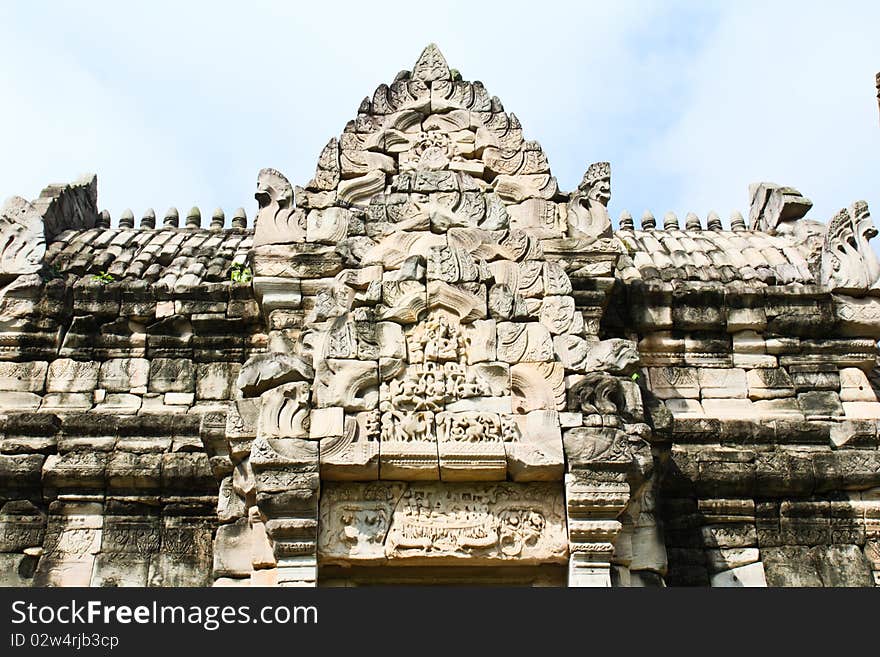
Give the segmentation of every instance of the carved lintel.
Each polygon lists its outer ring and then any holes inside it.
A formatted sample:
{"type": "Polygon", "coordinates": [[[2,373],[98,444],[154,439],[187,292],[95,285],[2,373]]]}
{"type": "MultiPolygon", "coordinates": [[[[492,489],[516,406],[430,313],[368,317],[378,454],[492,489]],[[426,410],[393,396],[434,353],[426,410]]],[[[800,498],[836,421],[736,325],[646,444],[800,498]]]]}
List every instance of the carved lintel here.
{"type": "Polygon", "coordinates": [[[488,565],[514,561],[521,564],[564,563],[567,555],[561,484],[537,483],[441,484],[384,482],[373,484],[331,484],[325,487],[321,502],[319,552],[323,563],[351,564],[355,563],[488,565]]]}

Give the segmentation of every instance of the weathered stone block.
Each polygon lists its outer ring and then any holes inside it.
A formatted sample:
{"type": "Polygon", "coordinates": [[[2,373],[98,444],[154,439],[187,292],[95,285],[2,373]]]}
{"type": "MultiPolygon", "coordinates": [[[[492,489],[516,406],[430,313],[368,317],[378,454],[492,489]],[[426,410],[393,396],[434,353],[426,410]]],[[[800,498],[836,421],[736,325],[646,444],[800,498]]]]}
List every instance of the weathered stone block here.
{"type": "Polygon", "coordinates": [[[656,368],[652,367],[647,369],[648,387],[654,395],[661,399],[687,398],[700,399],[700,388],[698,370],[692,368],[670,367],[656,368]]]}
{"type": "Polygon", "coordinates": [[[811,391],[798,394],[797,399],[798,404],[806,419],[812,420],[828,419],[844,415],[844,411],[837,393],[829,391],[811,391]]]}
{"type": "Polygon", "coordinates": [[[699,368],[698,373],[698,379],[702,398],[735,398],[744,399],[747,395],[746,375],[744,370],[735,368],[699,368]]]}
{"type": "Polygon", "coordinates": [[[226,362],[218,362],[214,363],[196,363],[196,387],[195,394],[197,400],[226,400],[234,398],[236,389],[235,383],[241,367],[240,363],[226,362]]]}
{"type": "Polygon", "coordinates": [[[110,457],[107,463],[106,473],[108,486],[113,489],[144,490],[157,489],[160,484],[162,456],[156,453],[138,454],[120,451],[116,451],[110,457]]]}
{"type": "Polygon", "coordinates": [[[544,362],[553,360],[553,346],[549,329],[537,322],[516,323],[512,322],[498,322],[497,327],[497,359],[512,364],[528,362],[544,362]]]}
{"type": "Polygon", "coordinates": [[[345,418],[345,429],[343,434],[321,440],[319,450],[321,474],[322,479],[330,480],[371,481],[379,478],[379,450],[380,415],[378,410],[358,413],[345,418]]]}
{"type": "Polygon", "coordinates": [[[560,363],[519,363],[511,366],[510,375],[513,411],[520,414],[538,410],[555,410],[560,411],[565,409],[565,390],[564,369],[560,363]]]}
{"type": "Polygon", "coordinates": [[[462,327],[462,334],[464,338],[468,364],[496,361],[496,323],[494,319],[478,320],[462,327]]]}
{"type": "Polygon", "coordinates": [[[117,392],[126,393],[137,388],[145,388],[147,385],[150,367],[150,362],[143,358],[113,358],[101,364],[99,376],[99,387],[109,392],[117,392]]]}
{"type": "Polygon", "coordinates": [[[717,573],[711,577],[711,587],[766,587],[767,585],[763,564],[759,562],[741,566],[735,567],[729,570],[725,570],[717,573]]]}
{"type": "Polygon", "coordinates": [[[64,555],[46,555],[39,560],[33,580],[33,586],[42,587],[89,587],[92,580],[92,572],[95,560],[94,554],[68,556],[64,555]]]}
{"type": "Polygon", "coordinates": [[[93,393],[81,392],[83,393],[50,393],[45,395],[40,406],[40,412],[49,412],[58,414],[69,413],[77,413],[89,410],[93,405],[93,393]]]}
{"type": "Polygon", "coordinates": [[[874,390],[863,371],[857,368],[842,368],[840,371],[840,400],[843,402],[877,402],[878,399],[874,390]]]}
{"type": "Polygon", "coordinates": [[[772,399],[788,397],[793,397],[795,393],[793,381],[785,369],[781,368],[761,368],[748,370],[746,374],[749,398],[753,400],[772,399]]]}
{"type": "Polygon", "coordinates": [[[880,419],[880,403],[874,402],[854,401],[856,402],[843,402],[842,405],[845,416],[849,419],[880,419]]]}
{"type": "Polygon", "coordinates": [[[877,422],[869,420],[848,420],[841,422],[836,422],[831,425],[829,438],[833,447],[840,448],[847,447],[851,448],[868,447],[874,447],[878,445],[877,422]]]}
{"type": "Polygon", "coordinates": [[[831,365],[815,364],[817,365],[800,364],[802,365],[793,365],[788,368],[793,382],[797,391],[802,392],[814,390],[829,390],[838,391],[840,388],[840,378],[837,367],[831,365]]]}
{"type": "Polygon", "coordinates": [[[324,359],[317,367],[313,392],[317,407],[341,407],[348,411],[365,411],[375,409],[379,401],[378,380],[378,366],[376,361],[363,361],[348,359],[324,359]]]}
{"type": "Polygon", "coordinates": [[[96,556],[91,575],[89,586],[94,587],[147,587],[149,580],[150,557],[121,553],[103,553],[96,556]]]}
{"type": "Polygon", "coordinates": [[[681,399],[676,398],[672,399],[667,399],[664,403],[675,418],[696,417],[705,417],[705,412],[701,403],[695,399],[681,399]]]}
{"type": "Polygon", "coordinates": [[[755,402],[747,399],[717,399],[705,398],[701,401],[705,416],[715,418],[733,418],[754,417],[756,413],[754,406],[755,402]]]}
{"type": "Polygon", "coordinates": [[[758,548],[725,548],[723,549],[711,549],[706,551],[707,562],[711,570],[717,573],[727,571],[758,562],[760,559],[760,554],[758,548]]]}
{"type": "Polygon", "coordinates": [[[29,587],[33,585],[33,579],[37,564],[38,557],[32,556],[25,554],[6,553],[0,552],[0,586],[5,587],[29,587]]]}
{"type": "MultiPolygon", "coordinates": [[[[555,410],[532,411],[524,416],[513,416],[515,426],[509,428],[517,430],[514,439],[505,439],[504,446],[507,458],[507,469],[510,476],[514,481],[546,481],[562,479],[564,468],[564,457],[559,415],[555,410]]],[[[502,419],[502,423],[511,421],[508,419],[502,419]]]]}
{"type": "Polygon", "coordinates": [[[207,491],[216,492],[217,482],[212,472],[207,454],[201,453],[167,453],[162,455],[161,470],[161,487],[166,490],[207,491]]]}
{"type": "Polygon", "coordinates": [[[754,524],[745,523],[739,524],[726,524],[707,525],[701,528],[702,535],[704,543],[707,548],[745,548],[757,546],[757,536],[754,524]]]}
{"type": "Polygon", "coordinates": [[[873,586],[870,568],[861,551],[856,545],[845,546],[821,546],[812,548],[804,546],[767,547],[761,550],[768,585],[774,587],[873,586]]]}
{"type": "Polygon", "coordinates": [[[9,392],[0,392],[0,407],[6,412],[25,412],[36,411],[41,404],[42,398],[38,394],[27,392],[7,391],[9,392]]]}
{"type": "Polygon", "coordinates": [[[252,549],[252,532],[247,518],[242,518],[231,524],[225,525],[218,528],[213,550],[213,577],[248,577],[252,569],[251,553],[252,549]]]}
{"type": "Polygon", "coordinates": [[[192,361],[187,359],[161,358],[154,358],[150,363],[149,385],[148,389],[152,392],[164,393],[169,392],[193,392],[195,388],[195,369],[192,361]]]}
{"type": "Polygon", "coordinates": [[[123,415],[134,414],[138,412],[142,405],[142,398],[138,395],[119,393],[112,393],[106,395],[101,402],[96,405],[93,410],[97,413],[119,414],[123,415]]]}
{"type": "Polygon", "coordinates": [[[482,565],[515,561],[523,564],[567,562],[568,551],[561,483],[505,484],[405,484],[389,482],[380,484],[328,484],[322,494],[319,528],[318,552],[323,563],[383,563],[389,560],[419,564],[448,563],[482,565]],[[365,500],[367,485],[371,490],[370,501],[352,515],[346,511],[351,502],[365,500]],[[462,525],[459,510],[467,505],[470,509],[467,526],[462,525]],[[434,533],[441,533],[448,538],[441,543],[430,539],[434,533]]]}
{"type": "Polygon", "coordinates": [[[59,359],[52,362],[48,368],[46,391],[52,393],[77,392],[92,392],[97,386],[100,363],[93,361],[78,361],[70,359],[59,359]]]}
{"type": "Polygon", "coordinates": [[[54,454],[47,457],[42,469],[43,485],[54,488],[65,488],[74,490],[89,489],[100,489],[104,487],[108,455],[101,452],[71,452],[64,454],[54,454]]]}
{"type": "Polygon", "coordinates": [[[804,419],[803,412],[797,401],[798,400],[790,399],[781,399],[761,400],[753,402],[753,411],[754,415],[763,419],[780,418],[778,419],[804,419]]]}
{"type": "Polygon", "coordinates": [[[45,387],[48,363],[44,361],[24,362],[12,362],[0,361],[0,391],[9,391],[33,393],[38,393],[43,391],[45,387]]]}
{"type": "Polygon", "coordinates": [[[339,407],[327,407],[323,408],[314,409],[310,412],[309,431],[308,435],[310,439],[317,440],[322,438],[343,436],[345,432],[345,416],[343,408],[339,407]]]}
{"type": "Polygon", "coordinates": [[[411,481],[435,481],[440,479],[439,458],[434,420],[434,414],[430,412],[403,413],[391,411],[381,415],[380,475],[381,479],[411,481]]]}
{"type": "Polygon", "coordinates": [[[46,521],[45,515],[31,503],[25,500],[7,502],[0,510],[0,552],[20,552],[26,549],[42,546],[45,533],[46,521]]]}

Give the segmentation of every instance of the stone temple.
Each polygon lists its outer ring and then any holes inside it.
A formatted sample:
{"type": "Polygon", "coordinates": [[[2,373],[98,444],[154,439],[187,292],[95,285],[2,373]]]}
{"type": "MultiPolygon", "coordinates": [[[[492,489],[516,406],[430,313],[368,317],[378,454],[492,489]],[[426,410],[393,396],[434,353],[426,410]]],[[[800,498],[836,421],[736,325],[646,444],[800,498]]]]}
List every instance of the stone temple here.
{"type": "Polygon", "coordinates": [[[573,586],[872,586],[880,582],[880,368],[880,264],[869,242],[877,234],[864,201],[853,202],[824,223],[806,218],[812,203],[794,188],[764,182],[751,185],[748,216],[643,215],[638,224],[625,212],[614,231],[607,212],[612,176],[608,162],[593,163],[571,193],[559,189],[543,150],[480,82],[465,82],[432,44],[412,67],[362,101],[355,118],[321,151],[314,178],[297,188],[273,168],[258,172],[253,226],[239,209],[227,227],[222,210],[206,222],[194,207],[181,222],[178,210],[117,218],[98,211],[96,178],[47,187],[36,200],[9,199],[0,216],[0,583],[13,586],[356,586],[374,584],[499,584],[573,586]]]}

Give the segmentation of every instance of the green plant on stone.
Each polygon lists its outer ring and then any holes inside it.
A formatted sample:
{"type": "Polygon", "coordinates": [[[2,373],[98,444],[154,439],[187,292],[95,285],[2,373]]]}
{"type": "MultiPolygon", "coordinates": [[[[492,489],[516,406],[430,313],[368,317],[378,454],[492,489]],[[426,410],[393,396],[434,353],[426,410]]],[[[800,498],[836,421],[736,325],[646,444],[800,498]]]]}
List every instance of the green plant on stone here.
{"type": "Polygon", "coordinates": [[[112,283],[115,280],[112,274],[111,274],[106,271],[102,271],[92,276],[92,280],[104,284],[112,283]]]}
{"type": "Polygon", "coordinates": [[[235,283],[249,283],[252,278],[252,273],[250,268],[242,263],[233,263],[230,273],[230,280],[235,283]]]}

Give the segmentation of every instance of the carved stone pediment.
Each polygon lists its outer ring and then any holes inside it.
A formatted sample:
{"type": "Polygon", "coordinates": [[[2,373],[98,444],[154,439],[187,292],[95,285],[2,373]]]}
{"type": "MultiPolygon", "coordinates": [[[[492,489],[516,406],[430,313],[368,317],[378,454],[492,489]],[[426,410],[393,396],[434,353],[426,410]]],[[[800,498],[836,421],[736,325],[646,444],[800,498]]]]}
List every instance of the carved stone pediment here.
{"type": "Polygon", "coordinates": [[[0,213],[0,265],[0,278],[34,273],[39,271],[46,248],[43,220],[36,208],[22,197],[12,197],[6,201],[0,213]]]}
{"type": "Polygon", "coordinates": [[[865,201],[858,201],[848,208],[841,209],[829,222],[823,246],[821,268],[822,283],[831,291],[856,296],[880,296],[880,261],[869,242],[878,234],[865,201]]]}

